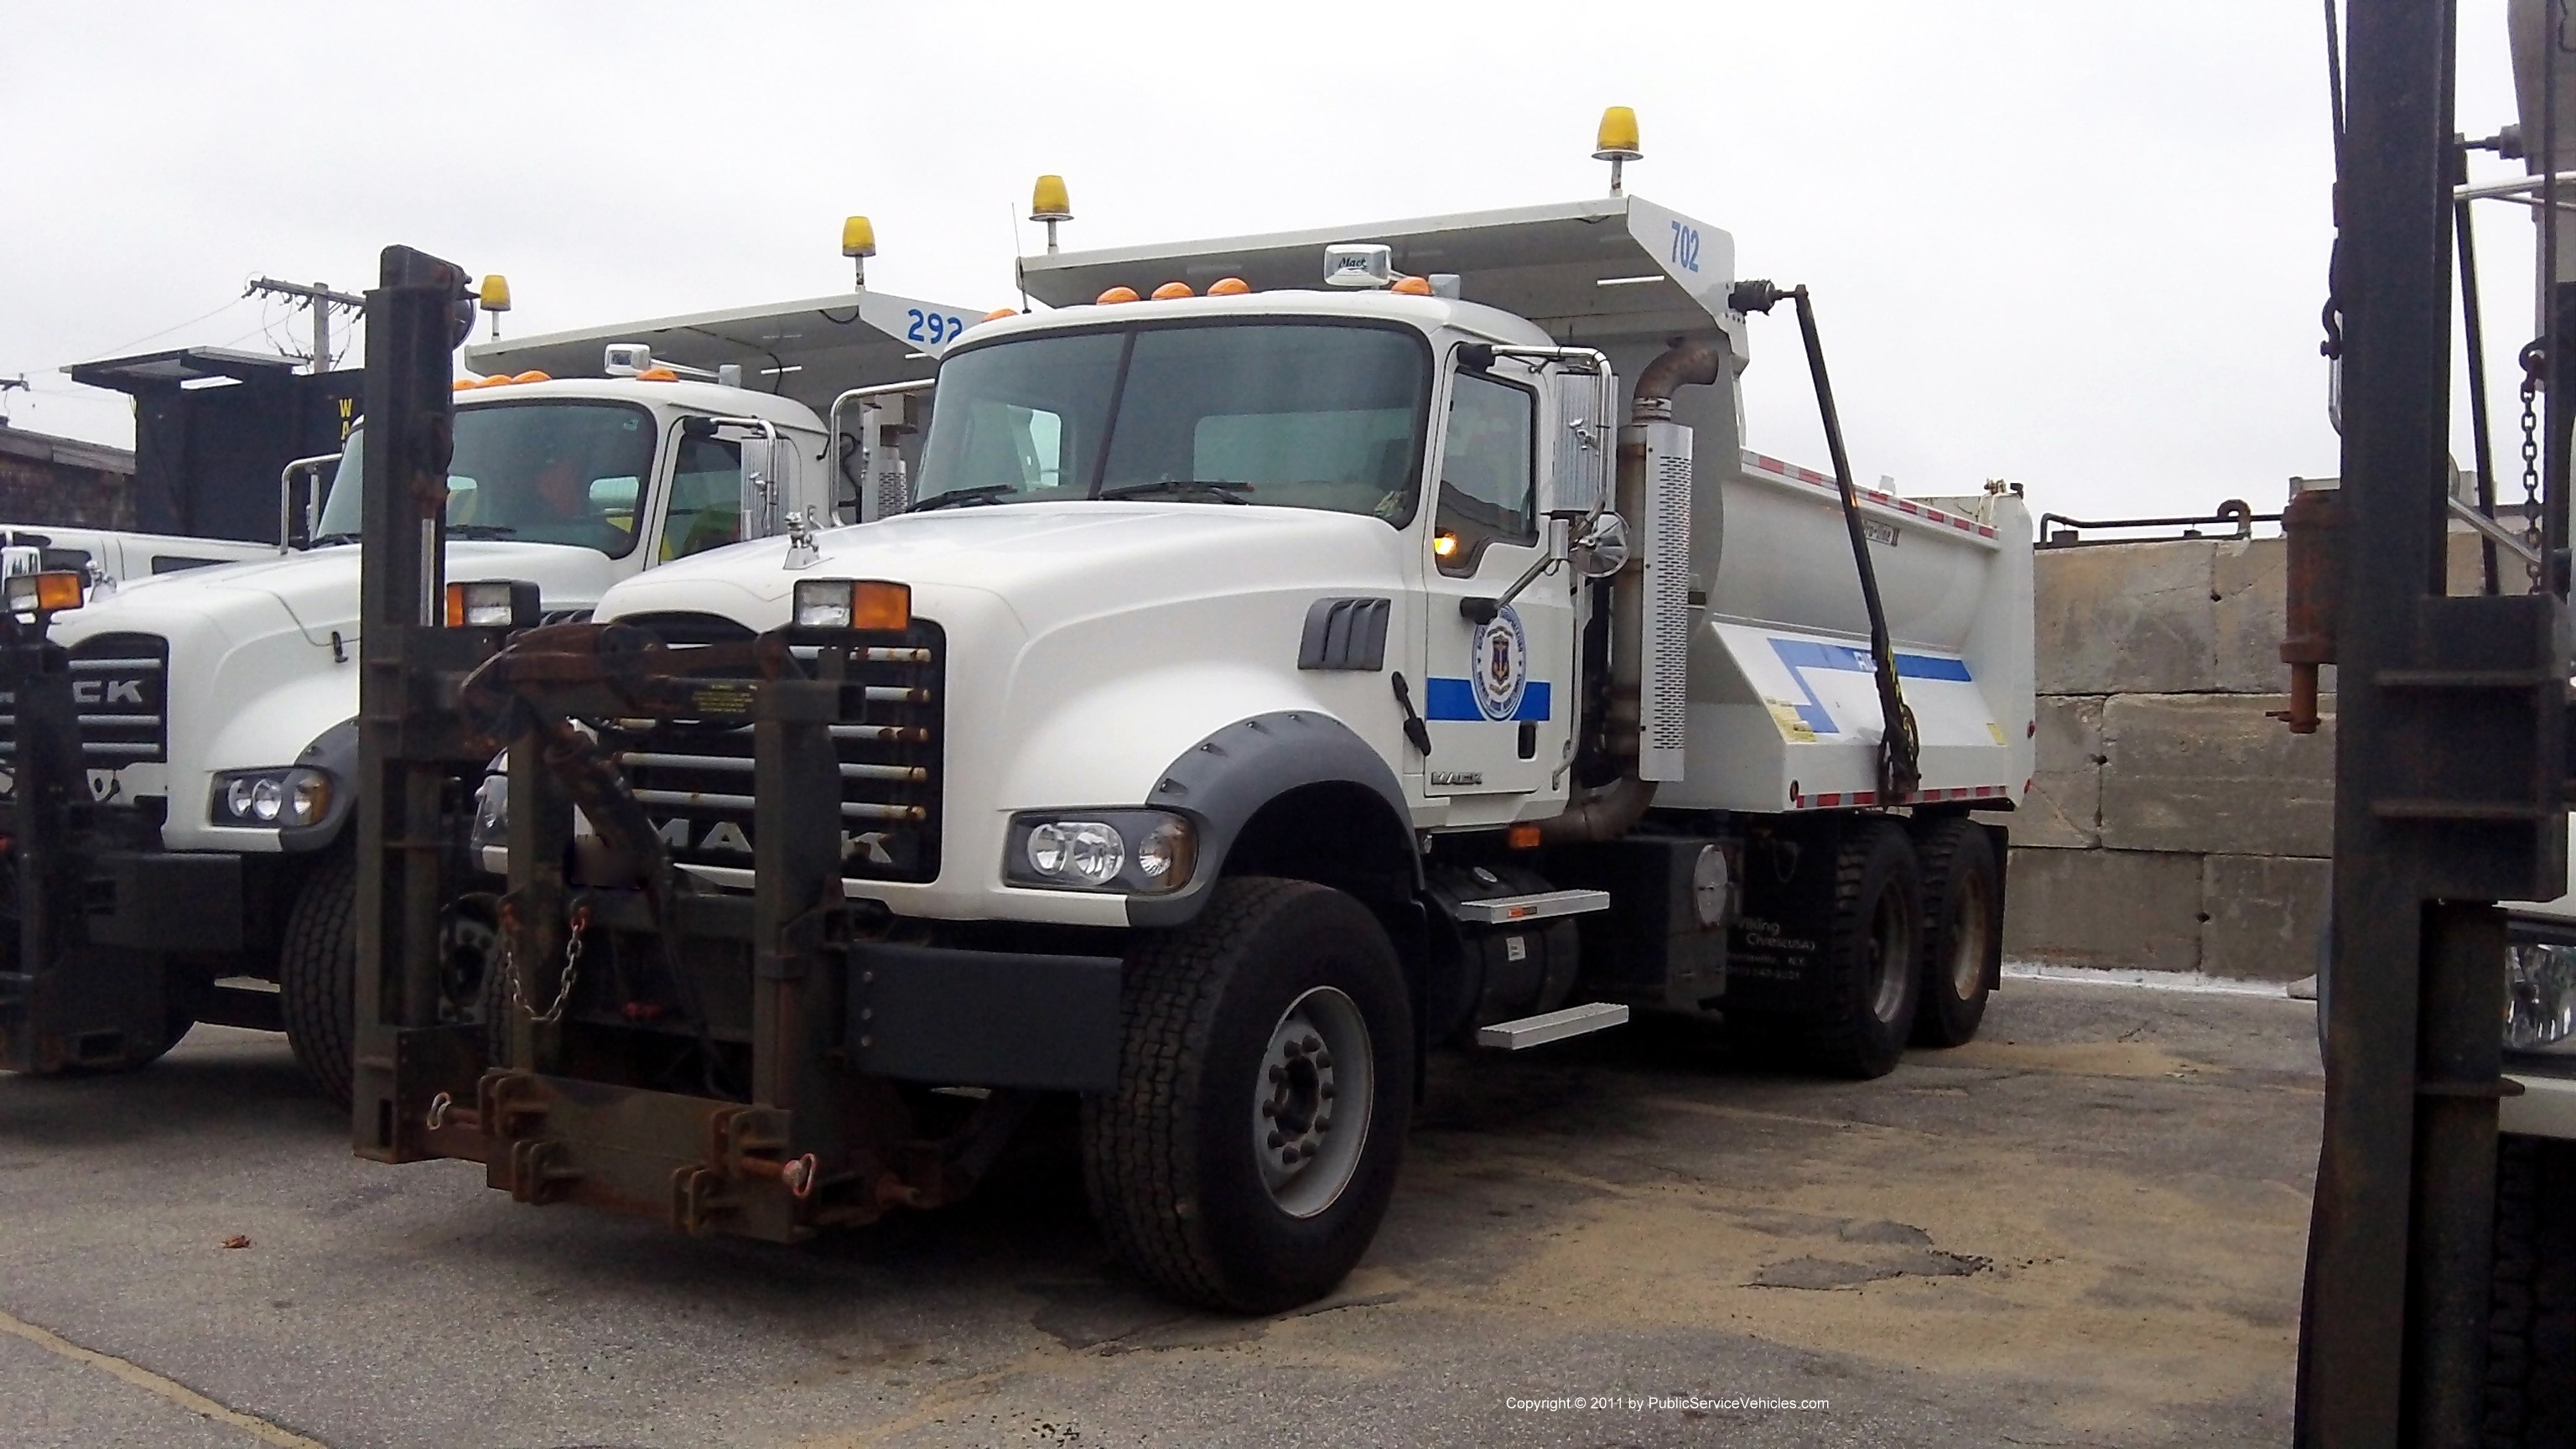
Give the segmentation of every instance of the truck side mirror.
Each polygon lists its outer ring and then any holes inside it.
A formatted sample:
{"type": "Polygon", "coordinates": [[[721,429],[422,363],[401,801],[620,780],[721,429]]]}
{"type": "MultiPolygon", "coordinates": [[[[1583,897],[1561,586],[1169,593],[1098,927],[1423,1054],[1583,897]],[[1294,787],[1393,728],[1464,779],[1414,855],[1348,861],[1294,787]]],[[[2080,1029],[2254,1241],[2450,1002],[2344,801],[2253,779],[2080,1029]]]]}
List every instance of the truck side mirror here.
{"type": "Polygon", "coordinates": [[[1560,371],[1555,377],[1553,417],[1546,446],[1550,464],[1542,495],[1542,512],[1554,516],[1584,516],[1604,506],[1609,432],[1603,406],[1605,397],[1616,392],[1593,375],[1560,371]]]}

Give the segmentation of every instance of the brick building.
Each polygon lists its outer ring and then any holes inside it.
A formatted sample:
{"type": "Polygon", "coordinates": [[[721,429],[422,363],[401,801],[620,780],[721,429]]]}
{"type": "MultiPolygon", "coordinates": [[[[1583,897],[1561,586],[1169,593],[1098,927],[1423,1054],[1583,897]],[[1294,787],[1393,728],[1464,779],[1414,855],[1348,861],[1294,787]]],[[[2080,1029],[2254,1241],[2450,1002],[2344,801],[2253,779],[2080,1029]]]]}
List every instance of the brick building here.
{"type": "Polygon", "coordinates": [[[0,523],[10,523],[126,529],[135,527],[135,455],[130,451],[19,429],[0,422],[0,523]]]}

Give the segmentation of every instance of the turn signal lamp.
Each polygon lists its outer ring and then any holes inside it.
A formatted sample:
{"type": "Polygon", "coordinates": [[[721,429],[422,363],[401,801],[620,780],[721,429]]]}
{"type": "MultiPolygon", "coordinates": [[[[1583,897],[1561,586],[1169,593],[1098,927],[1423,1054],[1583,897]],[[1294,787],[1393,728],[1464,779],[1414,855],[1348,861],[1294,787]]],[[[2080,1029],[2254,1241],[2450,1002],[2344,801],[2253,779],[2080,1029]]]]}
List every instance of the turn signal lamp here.
{"type": "Polygon", "coordinates": [[[5,582],[5,608],[12,614],[52,613],[78,609],[83,604],[84,580],[82,573],[68,571],[47,571],[9,576],[5,582]]]}
{"type": "Polygon", "coordinates": [[[871,220],[862,214],[845,217],[842,234],[842,252],[854,265],[854,285],[863,289],[865,260],[876,254],[877,248],[871,220]]]}
{"type": "Polygon", "coordinates": [[[1132,287],[1116,286],[1105,290],[1096,297],[1096,302],[1103,305],[1129,303],[1140,300],[1139,295],[1132,287]]]}
{"type": "Polygon", "coordinates": [[[1171,300],[1189,298],[1197,295],[1187,282],[1173,281],[1158,286],[1151,294],[1153,300],[1171,300]]]}
{"type": "Polygon", "coordinates": [[[1418,276],[1408,276],[1395,281],[1390,289],[1394,293],[1407,295],[1430,296],[1435,293],[1429,279],[1418,276]]]}
{"type": "Polygon", "coordinates": [[[1611,195],[1616,196],[1622,194],[1622,169],[1625,162],[1641,158],[1639,125],[1634,110],[1625,106],[1612,106],[1605,109],[1598,127],[1594,159],[1608,161],[1611,166],[1611,195]]]}
{"type": "Polygon", "coordinates": [[[538,585],[530,581],[489,581],[453,582],[446,585],[444,618],[448,628],[504,628],[534,626],[542,617],[538,585]]]}
{"type": "Polygon", "coordinates": [[[1249,294],[1252,290],[1249,283],[1238,277],[1224,277],[1210,284],[1205,294],[1209,296],[1228,296],[1249,294]]]}
{"type": "Polygon", "coordinates": [[[901,632],[909,627],[911,621],[909,584],[878,580],[804,579],[794,585],[792,622],[797,629],[901,632]]]}
{"type": "Polygon", "coordinates": [[[1453,532],[1443,530],[1435,533],[1432,545],[1435,555],[1442,559],[1452,558],[1458,553],[1460,545],[1459,536],[1453,532]]]}

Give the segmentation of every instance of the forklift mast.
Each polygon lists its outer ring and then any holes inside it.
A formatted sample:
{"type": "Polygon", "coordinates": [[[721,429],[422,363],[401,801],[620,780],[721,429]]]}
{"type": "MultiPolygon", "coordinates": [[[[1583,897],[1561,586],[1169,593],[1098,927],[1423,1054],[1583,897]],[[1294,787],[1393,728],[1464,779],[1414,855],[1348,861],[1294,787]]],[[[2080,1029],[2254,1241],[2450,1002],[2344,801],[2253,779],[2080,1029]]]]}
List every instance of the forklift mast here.
{"type": "Polygon", "coordinates": [[[2324,1118],[2301,1345],[2296,1442],[2303,1446],[2467,1445],[2481,1437],[2499,1097],[2512,1089],[2501,1073],[2505,937],[2500,900],[2554,899],[2566,889],[2568,658],[2564,562],[2568,413],[2556,316],[2549,315],[2543,566],[2528,590],[2446,598],[2444,539],[2450,523],[2449,419],[2453,245],[2455,7],[2451,0],[2349,0],[2348,128],[2340,143],[2333,311],[2340,311],[2343,452],[2330,658],[2339,666],[2334,883],[2324,1118]]]}

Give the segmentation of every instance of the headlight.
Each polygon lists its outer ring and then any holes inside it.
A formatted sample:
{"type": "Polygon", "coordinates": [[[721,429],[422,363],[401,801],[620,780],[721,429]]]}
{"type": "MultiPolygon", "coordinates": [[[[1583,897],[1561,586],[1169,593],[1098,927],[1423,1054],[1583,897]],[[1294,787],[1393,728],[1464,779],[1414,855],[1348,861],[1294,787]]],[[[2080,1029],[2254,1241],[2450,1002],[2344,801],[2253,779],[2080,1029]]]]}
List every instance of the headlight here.
{"type": "Polygon", "coordinates": [[[506,848],[508,841],[509,809],[509,780],[500,768],[501,762],[496,759],[492,773],[487,774],[477,788],[474,799],[474,812],[470,843],[476,850],[506,848]]]}
{"type": "Polygon", "coordinates": [[[2507,1011],[2503,1043],[2509,1051],[2538,1051],[2558,1047],[2576,1033],[2576,945],[2516,941],[2507,948],[2507,1011]]]}
{"type": "Polygon", "coordinates": [[[302,827],[317,824],[329,815],[335,791],[335,779],[326,771],[302,767],[221,773],[214,780],[210,813],[215,824],[257,827],[302,827]]]}
{"type": "Polygon", "coordinates": [[[1165,894],[1188,884],[1195,865],[1195,829],[1189,818],[1160,811],[1126,810],[1020,816],[1013,821],[1005,866],[1005,878],[1018,885],[1137,894],[1165,894]]]}

